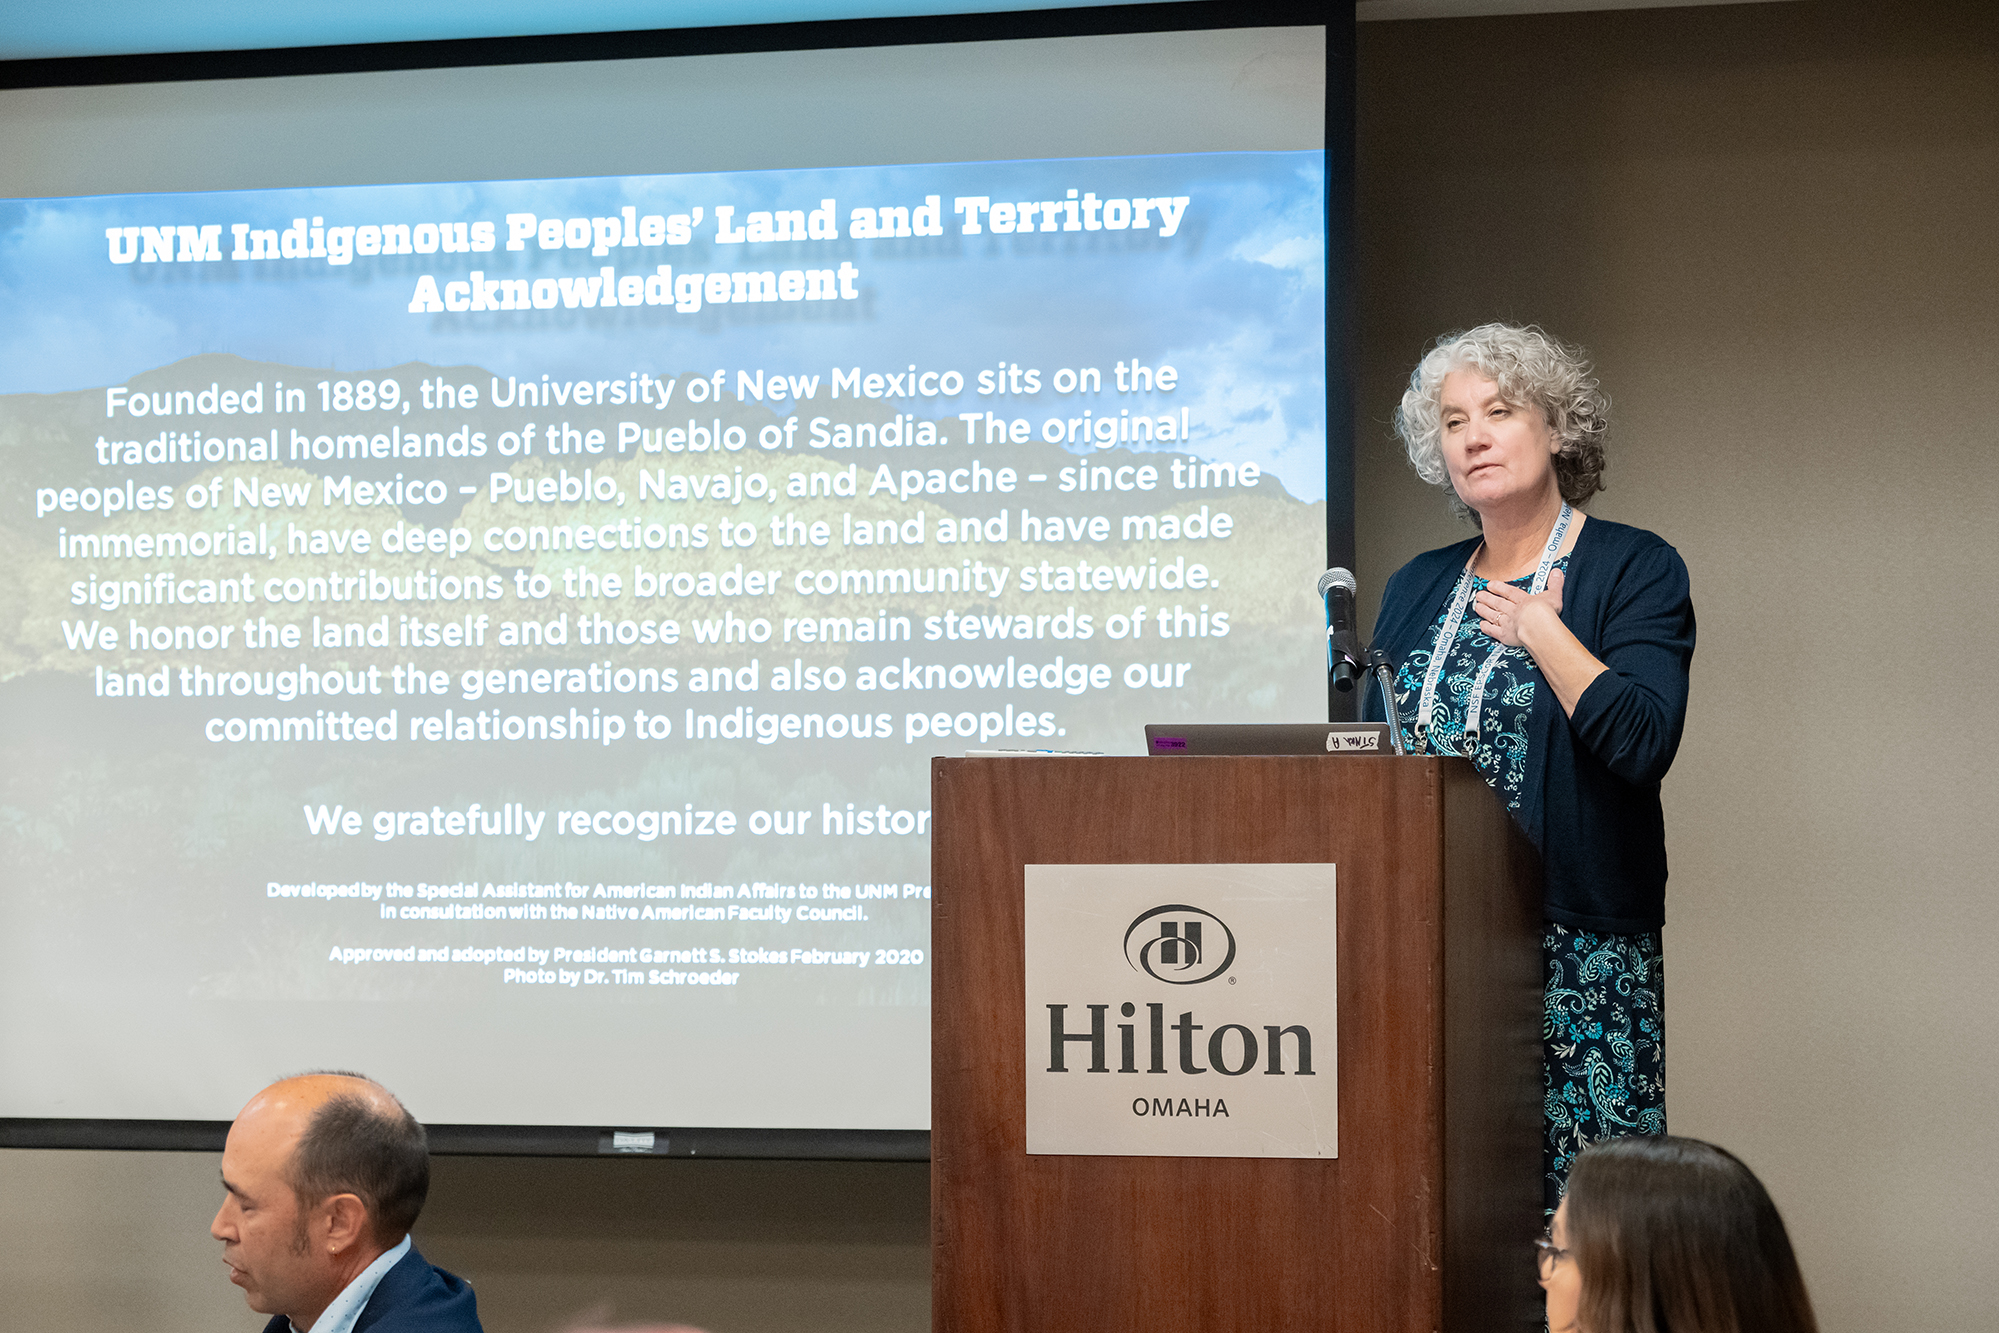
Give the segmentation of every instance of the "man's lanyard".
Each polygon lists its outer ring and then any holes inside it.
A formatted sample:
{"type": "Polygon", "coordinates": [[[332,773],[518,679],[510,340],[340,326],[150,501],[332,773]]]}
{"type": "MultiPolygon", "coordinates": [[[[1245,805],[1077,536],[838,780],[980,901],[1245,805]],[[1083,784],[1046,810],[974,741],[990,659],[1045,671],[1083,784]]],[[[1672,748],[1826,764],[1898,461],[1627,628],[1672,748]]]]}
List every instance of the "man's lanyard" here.
{"type": "MultiPolygon", "coordinates": [[[[1482,543],[1468,560],[1453,595],[1447,615],[1437,635],[1419,699],[1415,725],[1424,738],[1426,751],[1440,753],[1429,745],[1438,684],[1441,680],[1446,656],[1453,645],[1473,593],[1474,568],[1482,543]]],[[[1467,705],[1464,731],[1466,756],[1470,755],[1477,744],[1484,693],[1491,675],[1508,645],[1497,642],[1477,673],[1467,705]]],[[[1530,596],[1543,594],[1574,513],[1570,505],[1564,503],[1531,583],[1530,596]]]]}

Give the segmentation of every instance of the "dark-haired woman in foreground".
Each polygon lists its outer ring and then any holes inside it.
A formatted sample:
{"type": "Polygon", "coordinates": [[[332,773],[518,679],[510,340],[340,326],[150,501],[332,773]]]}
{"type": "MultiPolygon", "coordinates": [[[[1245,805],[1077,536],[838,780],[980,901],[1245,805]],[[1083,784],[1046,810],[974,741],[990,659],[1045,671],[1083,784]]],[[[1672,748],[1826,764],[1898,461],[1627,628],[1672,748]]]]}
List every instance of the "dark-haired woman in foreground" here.
{"type": "Polygon", "coordinates": [[[1567,1194],[1554,1217],[1549,1239],[1540,1243],[1539,1274],[1546,1296],[1548,1333],[1817,1333],[1817,1323],[1781,1216],[1760,1182],[1736,1157],[1698,1139],[1627,1137],[1589,1147],[1572,1163],[1567,1194]]]}
{"type": "Polygon", "coordinates": [[[1665,1133],[1662,915],[1667,867],[1659,786],[1675,755],[1684,720],[1695,629],[1686,568],[1675,549],[1650,532],[1586,516],[1577,509],[1600,489],[1608,404],[1581,353],[1534,328],[1490,323],[1440,340],[1416,368],[1395,421],[1419,476],[1444,489],[1457,513],[1479,526],[1477,537],[1415,558],[1387,582],[1373,640],[1396,664],[1395,702],[1415,753],[1466,756],[1498,794],[1542,856],[1546,996],[1544,1209],[1556,1207],[1570,1160],[1586,1144],[1620,1135],[1665,1133]]]}

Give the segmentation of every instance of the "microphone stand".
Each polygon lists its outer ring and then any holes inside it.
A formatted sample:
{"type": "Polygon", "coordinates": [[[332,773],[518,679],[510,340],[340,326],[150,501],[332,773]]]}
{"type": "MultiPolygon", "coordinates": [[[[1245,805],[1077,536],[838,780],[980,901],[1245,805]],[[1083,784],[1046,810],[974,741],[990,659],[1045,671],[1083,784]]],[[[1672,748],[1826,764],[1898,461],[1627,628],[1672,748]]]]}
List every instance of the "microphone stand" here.
{"type": "MultiPolygon", "coordinates": [[[[1377,647],[1366,652],[1366,661],[1369,671],[1377,682],[1382,699],[1393,752],[1398,756],[1407,755],[1406,746],[1394,700],[1392,666],[1385,652],[1377,647]]],[[[1361,710],[1364,714],[1365,701],[1363,696],[1361,710]]]]}

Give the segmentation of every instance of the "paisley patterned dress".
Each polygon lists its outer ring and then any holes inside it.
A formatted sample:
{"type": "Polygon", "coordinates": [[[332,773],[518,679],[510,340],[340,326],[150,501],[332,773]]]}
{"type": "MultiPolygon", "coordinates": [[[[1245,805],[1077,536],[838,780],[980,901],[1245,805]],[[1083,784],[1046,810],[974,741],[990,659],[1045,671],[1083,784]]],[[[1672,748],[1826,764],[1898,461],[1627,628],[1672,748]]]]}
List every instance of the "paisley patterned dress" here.
{"type": "MultiPolygon", "coordinates": [[[[1561,1197],[1571,1161],[1589,1143],[1626,1134],[1665,1134],[1663,1017],[1664,975],[1660,933],[1599,934],[1546,921],[1542,946],[1546,991],[1543,1031],[1544,1077],[1544,1208],[1551,1213],[1561,1197]]],[[[1437,725],[1425,732],[1416,731],[1418,702],[1434,648],[1410,653],[1394,681],[1398,712],[1414,753],[1467,756],[1514,813],[1519,810],[1528,754],[1528,717],[1541,679],[1525,649],[1506,648],[1485,686],[1479,738],[1467,754],[1463,729],[1471,689],[1495,642],[1483,632],[1475,615],[1467,614],[1448,648],[1437,695],[1437,725]]],[[[1429,636],[1433,646],[1447,611],[1440,609],[1429,636]]],[[[1486,579],[1474,578],[1473,594],[1485,589],[1486,579]]],[[[1513,585],[1527,591],[1532,579],[1520,578],[1513,585]]],[[[1554,567],[1566,571],[1566,555],[1554,567]]]]}

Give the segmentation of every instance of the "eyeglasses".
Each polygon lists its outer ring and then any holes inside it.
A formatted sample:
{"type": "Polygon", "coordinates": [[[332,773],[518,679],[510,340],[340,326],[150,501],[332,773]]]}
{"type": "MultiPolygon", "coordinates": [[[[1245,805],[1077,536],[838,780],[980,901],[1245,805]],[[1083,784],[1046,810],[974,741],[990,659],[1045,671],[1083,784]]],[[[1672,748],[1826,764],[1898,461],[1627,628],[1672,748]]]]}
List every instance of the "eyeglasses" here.
{"type": "Polygon", "coordinates": [[[1534,1242],[1538,1275],[1540,1280],[1544,1282],[1550,1279],[1558,1263],[1569,1258],[1572,1254],[1569,1249],[1556,1246],[1550,1237],[1544,1236],[1534,1242]]]}

